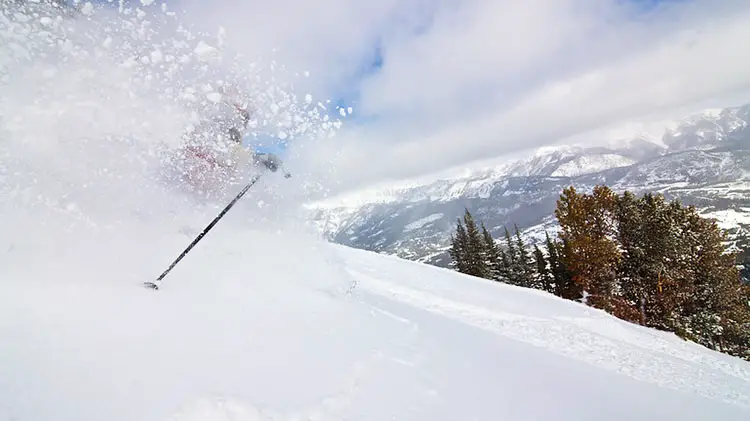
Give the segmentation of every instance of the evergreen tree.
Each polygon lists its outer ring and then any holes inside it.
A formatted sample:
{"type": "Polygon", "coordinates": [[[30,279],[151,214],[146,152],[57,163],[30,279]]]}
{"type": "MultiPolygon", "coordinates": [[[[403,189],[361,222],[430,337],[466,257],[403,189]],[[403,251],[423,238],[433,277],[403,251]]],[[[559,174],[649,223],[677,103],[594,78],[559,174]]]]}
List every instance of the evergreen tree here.
{"type": "Polygon", "coordinates": [[[569,300],[581,301],[584,297],[582,285],[576,281],[574,272],[570,269],[567,263],[572,260],[573,252],[568,240],[564,238],[559,242],[555,244],[558,258],[558,262],[556,274],[556,295],[569,300]]]}
{"type": "Polygon", "coordinates": [[[540,248],[535,243],[534,248],[534,258],[536,263],[536,267],[537,277],[536,283],[540,289],[549,292],[553,292],[552,281],[550,271],[547,265],[547,260],[544,255],[540,248]]]}
{"type": "Polygon", "coordinates": [[[498,280],[507,283],[511,283],[510,278],[510,261],[507,253],[503,248],[499,248],[499,254],[500,258],[499,261],[498,280]]]}
{"type": "Polygon", "coordinates": [[[645,304],[646,325],[666,330],[675,330],[675,312],[684,300],[684,295],[689,295],[687,278],[679,259],[685,256],[687,241],[684,237],[680,221],[684,214],[679,202],[667,203],[663,196],[648,193],[644,195],[639,201],[642,255],[640,259],[639,281],[645,304]]]}
{"type": "Polygon", "coordinates": [[[521,276],[518,267],[519,258],[516,247],[506,226],[504,230],[505,245],[506,247],[505,256],[505,260],[502,265],[505,267],[506,279],[509,284],[516,285],[520,285],[520,280],[521,276]]]}
{"type": "MultiPolygon", "coordinates": [[[[548,235],[546,240],[549,269],[556,294],[571,299],[582,291],[588,294],[587,303],[604,309],[618,317],[652,327],[671,331],[705,346],[750,360],[750,287],[742,282],[736,254],[726,249],[727,238],[714,221],[702,218],[693,207],[684,207],[677,201],[667,202],[662,195],[646,194],[639,198],[627,191],[619,197],[605,187],[597,185],[592,194],[579,194],[572,187],[564,190],[555,213],[561,225],[560,242],[552,241],[548,235]]],[[[535,257],[542,253],[535,248],[535,257]]]]}
{"type": "Polygon", "coordinates": [[[501,259],[500,250],[494,239],[489,232],[482,221],[481,227],[485,251],[486,263],[488,270],[488,279],[499,280],[501,269],[501,259]]]}
{"type": "Polygon", "coordinates": [[[538,288],[534,280],[533,263],[526,246],[520,235],[517,225],[514,224],[516,249],[517,257],[513,270],[517,280],[517,285],[529,288],[538,288]]]}
{"type": "Polygon", "coordinates": [[[565,240],[558,242],[554,241],[550,238],[549,233],[545,233],[545,241],[547,252],[549,267],[549,272],[551,279],[550,292],[560,297],[573,300],[577,300],[581,298],[581,292],[579,287],[573,282],[571,273],[566,267],[564,263],[565,252],[567,248],[565,240]]]}
{"type": "Polygon", "coordinates": [[[625,192],[624,196],[618,197],[616,208],[617,228],[617,238],[622,250],[623,258],[618,268],[618,274],[623,300],[633,308],[635,313],[626,318],[636,322],[646,325],[646,291],[643,285],[642,266],[646,257],[642,244],[643,240],[642,233],[643,229],[642,220],[638,199],[631,192],[625,192]]]}
{"type": "Polygon", "coordinates": [[[693,207],[683,210],[684,222],[689,234],[684,240],[691,247],[687,250],[691,258],[685,259],[683,272],[687,274],[679,299],[674,320],[677,333],[710,348],[747,358],[748,348],[750,343],[750,293],[747,288],[738,281],[738,271],[735,264],[735,256],[727,251],[725,246],[726,236],[717,226],[715,222],[700,217],[693,207]]]}
{"type": "Polygon", "coordinates": [[[683,244],[680,239],[678,219],[680,207],[678,203],[668,204],[662,196],[647,194],[638,200],[630,191],[617,198],[616,212],[617,226],[617,236],[622,252],[622,259],[618,272],[623,302],[618,317],[637,322],[644,325],[664,329],[671,329],[673,325],[671,321],[673,310],[678,303],[676,294],[680,291],[677,285],[680,281],[679,260],[683,244]]]}
{"type": "Polygon", "coordinates": [[[469,246],[468,245],[468,236],[461,220],[457,218],[457,225],[455,234],[451,236],[451,246],[449,249],[449,254],[452,260],[452,266],[461,273],[468,273],[468,259],[467,254],[469,246]]]}
{"type": "Polygon", "coordinates": [[[558,253],[558,245],[554,243],[550,237],[548,232],[545,232],[545,246],[546,246],[551,278],[550,292],[551,292],[558,296],[562,296],[560,287],[562,283],[562,272],[561,264],[558,253]]]}
{"type": "Polygon", "coordinates": [[[617,291],[617,271],[620,255],[617,245],[613,239],[614,225],[615,194],[606,186],[596,186],[591,194],[578,194],[573,187],[566,188],[558,201],[555,213],[561,226],[561,237],[569,248],[566,252],[564,264],[573,274],[573,280],[586,294],[586,302],[591,305],[611,312],[615,306],[614,297],[617,291]]]}
{"type": "Polygon", "coordinates": [[[467,245],[466,243],[467,274],[479,277],[486,278],[490,276],[490,270],[487,264],[486,250],[483,238],[471,213],[466,208],[464,216],[464,222],[466,227],[467,245]]]}

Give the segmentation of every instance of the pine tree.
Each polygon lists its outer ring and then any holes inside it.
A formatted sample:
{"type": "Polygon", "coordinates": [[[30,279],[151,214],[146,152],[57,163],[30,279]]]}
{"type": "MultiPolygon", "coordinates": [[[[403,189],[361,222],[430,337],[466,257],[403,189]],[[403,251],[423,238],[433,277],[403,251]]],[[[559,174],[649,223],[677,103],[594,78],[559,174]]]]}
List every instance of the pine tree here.
{"type": "Polygon", "coordinates": [[[471,213],[466,208],[464,216],[464,222],[466,226],[467,245],[466,249],[467,269],[467,274],[488,279],[490,271],[487,263],[486,250],[484,244],[483,238],[471,213]]]}
{"type": "Polygon", "coordinates": [[[683,240],[691,246],[688,250],[690,257],[684,260],[684,272],[688,275],[682,289],[686,292],[679,295],[680,300],[675,312],[675,329],[677,333],[710,348],[746,358],[750,357],[747,353],[750,341],[750,293],[747,287],[741,284],[733,253],[728,253],[724,244],[726,236],[717,226],[715,222],[700,217],[693,207],[682,210],[687,234],[683,240]]]}
{"type": "Polygon", "coordinates": [[[618,277],[624,302],[628,304],[634,309],[634,313],[628,318],[643,325],[647,325],[646,306],[646,291],[642,280],[643,276],[642,269],[645,258],[645,252],[642,246],[643,239],[642,234],[643,220],[637,198],[631,192],[626,192],[617,199],[616,211],[617,225],[617,238],[622,250],[622,260],[618,268],[618,277]]]}
{"type": "Polygon", "coordinates": [[[648,326],[671,330],[673,325],[671,321],[674,308],[678,303],[676,295],[679,291],[680,273],[678,265],[680,250],[683,245],[678,235],[679,203],[668,204],[661,195],[646,194],[638,200],[630,191],[617,198],[615,213],[617,222],[617,237],[622,253],[622,260],[618,269],[622,303],[616,316],[648,326]]]}
{"type": "Polygon", "coordinates": [[[556,274],[556,295],[569,300],[581,301],[584,297],[583,291],[583,287],[580,283],[576,282],[575,275],[567,263],[573,259],[573,251],[568,240],[564,238],[559,242],[554,244],[557,250],[558,262],[556,274]]]}
{"type": "Polygon", "coordinates": [[[505,245],[506,249],[504,253],[505,257],[503,264],[505,268],[506,278],[507,283],[514,285],[520,285],[520,280],[521,276],[518,269],[518,261],[519,259],[516,248],[512,240],[510,233],[506,227],[504,230],[505,245]]]}
{"type": "Polygon", "coordinates": [[[540,248],[535,243],[534,248],[534,257],[536,265],[537,278],[536,283],[539,288],[547,292],[553,292],[551,275],[547,265],[547,260],[544,255],[540,248]]]}
{"type": "Polygon", "coordinates": [[[485,251],[486,263],[488,270],[488,279],[498,280],[501,272],[501,259],[500,250],[494,239],[489,232],[482,221],[481,227],[485,251]]]}
{"type": "Polygon", "coordinates": [[[510,263],[508,255],[503,248],[499,248],[499,252],[500,260],[499,258],[498,279],[499,281],[507,283],[511,283],[510,278],[510,263]]]}
{"type": "Polygon", "coordinates": [[[605,186],[596,186],[591,194],[578,194],[573,187],[566,188],[557,203],[555,214],[561,226],[561,237],[569,248],[566,252],[564,264],[573,274],[573,280],[586,294],[586,302],[591,305],[611,312],[616,304],[614,298],[617,291],[617,271],[620,255],[617,245],[613,239],[614,233],[614,224],[615,194],[605,186]]]}
{"type": "Polygon", "coordinates": [[[515,234],[515,238],[517,258],[515,262],[514,271],[517,278],[517,285],[529,288],[536,288],[537,286],[534,281],[533,267],[533,263],[526,246],[520,235],[518,227],[514,223],[515,234]]]}
{"type": "Polygon", "coordinates": [[[558,296],[562,296],[560,285],[562,284],[562,269],[558,254],[558,247],[551,239],[548,232],[545,232],[545,244],[547,251],[548,260],[551,279],[551,283],[549,292],[551,292],[558,296]]]}
{"type": "Polygon", "coordinates": [[[572,300],[578,300],[582,297],[580,287],[573,282],[572,275],[564,264],[566,251],[570,248],[566,244],[566,240],[556,242],[550,238],[549,233],[545,233],[545,243],[547,251],[547,257],[549,265],[549,274],[551,278],[550,292],[560,297],[572,300]]]}
{"type": "Polygon", "coordinates": [[[674,313],[684,299],[680,296],[686,294],[688,287],[679,258],[684,255],[683,247],[687,245],[684,240],[680,226],[683,212],[678,202],[668,204],[663,196],[647,193],[639,200],[640,216],[639,224],[641,231],[639,238],[642,251],[638,264],[640,277],[637,279],[643,300],[646,319],[646,325],[666,330],[675,330],[674,313]]]}
{"type": "Polygon", "coordinates": [[[457,218],[456,232],[451,238],[451,246],[449,250],[449,254],[452,260],[452,266],[461,273],[468,273],[468,259],[467,255],[468,249],[468,236],[461,220],[457,218]]]}
{"type": "MultiPolygon", "coordinates": [[[[559,243],[546,238],[549,269],[556,294],[570,299],[582,292],[588,294],[587,303],[604,309],[618,317],[652,327],[671,331],[705,346],[750,360],[750,287],[742,282],[735,252],[728,252],[726,236],[713,221],[701,217],[693,207],[684,207],[677,201],[667,202],[662,195],[646,194],[637,199],[630,191],[618,196],[605,187],[597,186],[592,194],[579,194],[571,187],[563,191],[556,212],[561,228],[559,243]]],[[[535,248],[535,256],[542,254],[535,248]]]]}

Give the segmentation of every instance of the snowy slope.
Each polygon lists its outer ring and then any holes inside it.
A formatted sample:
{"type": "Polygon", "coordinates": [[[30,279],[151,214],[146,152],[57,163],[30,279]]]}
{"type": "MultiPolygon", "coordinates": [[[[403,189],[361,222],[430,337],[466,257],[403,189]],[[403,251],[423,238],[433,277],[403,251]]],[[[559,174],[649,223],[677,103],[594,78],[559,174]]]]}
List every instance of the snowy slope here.
{"type": "MultiPolygon", "coordinates": [[[[4,73],[13,83],[0,85],[0,420],[22,421],[371,420],[630,420],[634,419],[745,420],[750,416],[750,364],[685,342],[671,335],[630,325],[582,305],[541,293],[475,279],[449,271],[331,244],[319,239],[302,208],[304,189],[274,173],[264,178],[167,277],[160,291],[145,289],[141,282],[154,279],[241,187],[235,183],[220,198],[205,198],[185,190],[163,172],[170,139],[179,135],[186,114],[168,96],[152,95],[103,50],[90,62],[84,48],[73,41],[49,46],[57,53],[79,52],[54,70],[66,83],[50,82],[35,61],[4,54],[4,73]]],[[[311,130],[329,130],[320,120],[310,118],[311,130]]],[[[29,29],[24,22],[12,28],[20,33],[29,29]]],[[[81,39],[102,39],[83,30],[81,39]]]]}
{"type": "Polygon", "coordinates": [[[674,336],[626,324],[598,311],[542,293],[471,278],[453,272],[324,243],[298,235],[290,248],[290,230],[281,227],[281,235],[248,228],[237,213],[176,269],[160,291],[144,290],[135,281],[151,277],[188,238],[133,220],[114,234],[129,239],[109,252],[80,240],[71,241],[68,255],[39,254],[44,244],[26,244],[27,253],[16,253],[17,267],[10,273],[4,268],[0,309],[0,420],[267,420],[324,419],[378,420],[387,419],[432,420],[475,419],[595,420],[664,419],[697,420],[743,420],[750,416],[750,364],[683,342],[674,336]],[[127,234],[143,233],[151,246],[144,247],[127,234]],[[98,257],[94,265],[69,254],[86,253],[98,257]]]}

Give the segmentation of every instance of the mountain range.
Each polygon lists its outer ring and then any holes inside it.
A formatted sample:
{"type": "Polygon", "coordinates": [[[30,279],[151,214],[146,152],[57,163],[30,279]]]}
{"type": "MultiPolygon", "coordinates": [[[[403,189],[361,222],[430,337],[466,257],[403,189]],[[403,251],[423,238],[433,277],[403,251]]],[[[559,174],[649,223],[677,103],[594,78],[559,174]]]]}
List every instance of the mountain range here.
{"type": "Polygon", "coordinates": [[[488,169],[476,170],[461,176],[381,191],[369,199],[352,204],[325,203],[312,206],[313,217],[322,232],[333,242],[442,266],[449,264],[447,248],[458,218],[468,209],[497,239],[516,226],[533,242],[543,239],[545,231],[554,232],[556,228],[553,212],[562,189],[570,185],[587,192],[598,184],[605,184],[620,192],[627,190],[637,193],[657,192],[686,204],[696,206],[704,216],[715,218],[736,245],[743,243],[750,223],[750,104],[737,107],[707,110],[671,124],[659,139],[637,136],[606,147],[567,146],[542,148],[529,157],[488,169]]]}

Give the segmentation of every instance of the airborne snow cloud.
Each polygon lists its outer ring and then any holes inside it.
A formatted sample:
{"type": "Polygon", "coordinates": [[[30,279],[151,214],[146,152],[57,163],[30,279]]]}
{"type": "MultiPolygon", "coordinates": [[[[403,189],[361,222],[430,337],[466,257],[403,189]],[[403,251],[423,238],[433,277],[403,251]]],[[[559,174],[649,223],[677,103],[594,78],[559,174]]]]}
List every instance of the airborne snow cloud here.
{"type": "Polygon", "coordinates": [[[181,4],[207,28],[223,24],[235,45],[248,51],[274,51],[280,62],[292,69],[310,70],[309,86],[302,86],[317,97],[339,97],[354,105],[354,117],[337,137],[304,154],[308,165],[335,166],[341,189],[418,176],[484,159],[550,144],[594,130],[652,119],[676,118],[705,106],[728,106],[750,99],[750,58],[744,51],[744,42],[750,35],[750,3],[745,0],[527,0],[468,0],[464,2],[412,0],[320,0],[313,3],[298,0],[205,2],[190,0],[181,4]]]}

